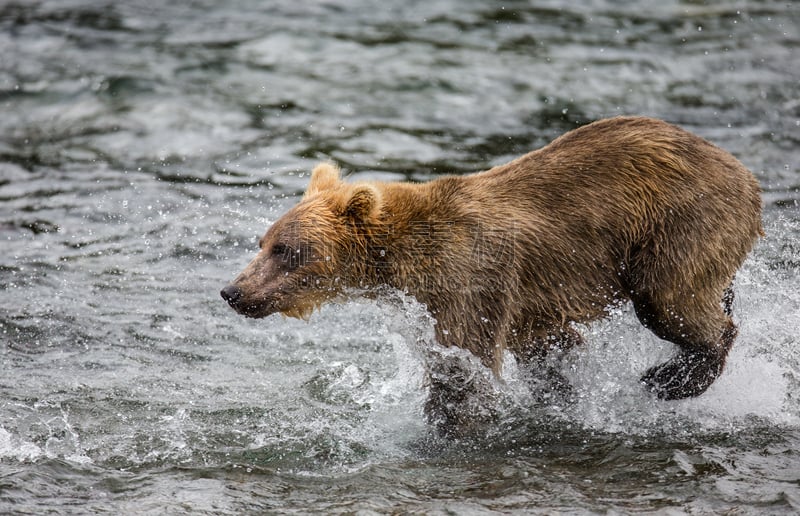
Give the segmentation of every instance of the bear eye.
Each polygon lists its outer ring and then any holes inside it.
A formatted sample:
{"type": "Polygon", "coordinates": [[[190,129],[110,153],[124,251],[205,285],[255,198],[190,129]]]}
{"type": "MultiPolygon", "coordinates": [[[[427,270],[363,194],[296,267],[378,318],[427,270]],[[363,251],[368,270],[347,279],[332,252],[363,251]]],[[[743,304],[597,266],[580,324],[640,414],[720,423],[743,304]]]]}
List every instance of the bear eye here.
{"type": "Polygon", "coordinates": [[[287,253],[288,247],[286,244],[280,243],[278,243],[273,245],[271,252],[273,256],[283,256],[287,253]]]}
{"type": "Polygon", "coordinates": [[[296,247],[288,244],[280,243],[276,243],[271,248],[271,255],[280,265],[280,266],[292,271],[306,264],[307,251],[302,247],[296,247]]]}
{"type": "Polygon", "coordinates": [[[283,267],[285,267],[289,270],[295,270],[303,264],[303,257],[300,249],[296,249],[286,244],[279,243],[272,246],[272,256],[279,260],[283,267]]]}

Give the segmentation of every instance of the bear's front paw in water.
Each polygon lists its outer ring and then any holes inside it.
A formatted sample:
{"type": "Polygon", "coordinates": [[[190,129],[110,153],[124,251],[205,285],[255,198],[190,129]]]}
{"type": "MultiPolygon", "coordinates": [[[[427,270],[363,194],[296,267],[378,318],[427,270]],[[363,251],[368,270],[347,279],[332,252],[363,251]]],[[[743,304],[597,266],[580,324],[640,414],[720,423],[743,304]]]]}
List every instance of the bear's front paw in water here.
{"type": "Polygon", "coordinates": [[[668,400],[674,400],[697,396],[703,393],[714,381],[721,374],[724,363],[719,356],[707,353],[689,352],[682,352],[677,356],[663,364],[651,368],[642,376],[641,380],[649,390],[661,399],[668,400]]]}
{"type": "Polygon", "coordinates": [[[429,358],[428,366],[429,370],[427,381],[429,389],[429,397],[423,409],[428,423],[434,428],[438,437],[450,439],[459,439],[482,434],[486,426],[497,419],[495,389],[488,375],[484,375],[472,365],[467,358],[455,356],[442,356],[433,352],[429,358]]]}
{"type": "Polygon", "coordinates": [[[467,394],[461,393],[454,393],[451,389],[443,390],[432,389],[431,394],[424,407],[424,411],[427,423],[433,428],[437,437],[447,439],[462,439],[484,434],[487,427],[497,420],[498,414],[493,406],[494,396],[488,395],[479,395],[474,391],[467,394]]]}

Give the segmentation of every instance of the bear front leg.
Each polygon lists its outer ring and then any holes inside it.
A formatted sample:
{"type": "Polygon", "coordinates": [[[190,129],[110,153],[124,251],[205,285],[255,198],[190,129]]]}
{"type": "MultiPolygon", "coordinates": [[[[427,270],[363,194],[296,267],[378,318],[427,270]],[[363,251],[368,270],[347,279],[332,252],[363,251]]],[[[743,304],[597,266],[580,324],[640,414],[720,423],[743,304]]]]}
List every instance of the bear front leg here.
{"type": "Polygon", "coordinates": [[[565,327],[552,329],[541,337],[530,336],[523,344],[514,347],[512,351],[520,366],[527,375],[537,402],[542,403],[554,398],[567,399],[572,393],[572,387],[569,382],[558,370],[558,366],[565,353],[574,346],[583,344],[583,339],[579,333],[571,328],[565,327]]]}
{"type": "Polygon", "coordinates": [[[474,433],[477,428],[493,418],[490,401],[492,389],[488,379],[478,371],[476,364],[470,364],[468,357],[448,353],[430,352],[427,358],[429,396],[424,407],[424,414],[429,425],[434,428],[439,436],[447,438],[459,438],[474,433]]]}

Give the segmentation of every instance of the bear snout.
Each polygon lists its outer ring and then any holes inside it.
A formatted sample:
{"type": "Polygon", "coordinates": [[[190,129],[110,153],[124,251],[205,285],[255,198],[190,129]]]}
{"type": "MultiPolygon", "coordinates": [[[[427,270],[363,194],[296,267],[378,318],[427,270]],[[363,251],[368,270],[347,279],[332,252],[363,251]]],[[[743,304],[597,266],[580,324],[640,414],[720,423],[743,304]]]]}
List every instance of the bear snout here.
{"type": "Polygon", "coordinates": [[[243,297],[243,293],[241,289],[235,285],[231,284],[223,288],[220,292],[221,297],[230,305],[235,308],[237,307],[238,303],[243,297]]]}
{"type": "Polygon", "coordinates": [[[279,310],[277,306],[277,299],[273,296],[258,296],[254,297],[248,294],[240,287],[235,284],[230,284],[223,288],[220,292],[221,297],[238,313],[251,318],[261,318],[272,314],[279,310]]]}

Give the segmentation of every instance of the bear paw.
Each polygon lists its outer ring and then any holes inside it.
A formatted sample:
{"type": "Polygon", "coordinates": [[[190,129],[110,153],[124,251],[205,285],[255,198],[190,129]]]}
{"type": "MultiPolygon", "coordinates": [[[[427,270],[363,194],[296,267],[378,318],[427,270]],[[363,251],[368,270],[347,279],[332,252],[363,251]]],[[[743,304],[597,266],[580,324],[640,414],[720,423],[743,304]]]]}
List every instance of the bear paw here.
{"type": "Polygon", "coordinates": [[[708,388],[721,373],[723,364],[719,357],[705,353],[682,352],[677,356],[663,364],[651,368],[642,376],[641,380],[649,391],[654,393],[659,399],[670,400],[682,399],[700,395],[708,388]]]}

